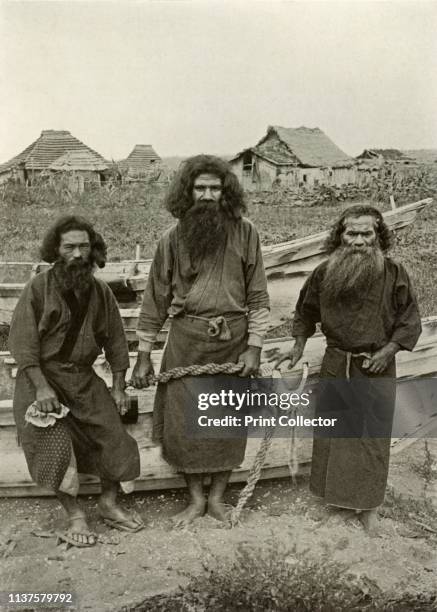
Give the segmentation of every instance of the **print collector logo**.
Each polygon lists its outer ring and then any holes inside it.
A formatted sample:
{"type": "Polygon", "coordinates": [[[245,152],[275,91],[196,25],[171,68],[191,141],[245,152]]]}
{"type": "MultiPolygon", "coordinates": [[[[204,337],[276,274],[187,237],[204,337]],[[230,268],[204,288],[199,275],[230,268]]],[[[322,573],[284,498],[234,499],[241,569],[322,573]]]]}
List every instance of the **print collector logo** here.
{"type": "Polygon", "coordinates": [[[310,418],[299,415],[295,417],[291,417],[287,415],[265,417],[259,416],[255,417],[246,414],[244,417],[228,416],[220,418],[212,418],[202,414],[198,419],[198,425],[201,427],[250,427],[308,427],[334,427],[338,420],[337,418],[326,418],[318,417],[310,418]]]}

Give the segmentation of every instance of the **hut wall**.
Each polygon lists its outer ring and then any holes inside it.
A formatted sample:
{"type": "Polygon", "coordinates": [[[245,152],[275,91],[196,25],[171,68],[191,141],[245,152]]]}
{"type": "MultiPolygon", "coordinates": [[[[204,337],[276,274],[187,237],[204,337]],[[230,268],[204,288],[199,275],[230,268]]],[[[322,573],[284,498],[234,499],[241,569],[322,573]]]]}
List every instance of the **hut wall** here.
{"type": "Polygon", "coordinates": [[[232,169],[242,184],[244,189],[248,191],[261,190],[269,190],[273,187],[279,186],[293,189],[317,187],[319,185],[339,186],[358,182],[358,171],[356,166],[349,168],[329,168],[297,167],[293,165],[277,165],[262,158],[247,150],[235,160],[230,162],[232,169]]]}
{"type": "Polygon", "coordinates": [[[251,183],[255,186],[253,187],[262,190],[267,190],[271,189],[273,184],[276,179],[277,175],[277,166],[261,158],[255,157],[254,172],[256,183],[251,183]]]}
{"type": "Polygon", "coordinates": [[[379,177],[380,173],[380,169],[377,167],[368,167],[362,166],[357,169],[357,175],[356,182],[359,187],[370,185],[372,183],[379,177]]]}
{"type": "Polygon", "coordinates": [[[8,180],[12,178],[12,172],[9,170],[0,174],[0,184],[7,182],[8,180]]]}
{"type": "Polygon", "coordinates": [[[346,184],[357,182],[357,171],[355,166],[350,168],[329,168],[297,167],[292,166],[288,167],[280,167],[278,170],[281,183],[291,187],[316,187],[319,185],[325,185],[340,186],[346,184]]]}
{"type": "Polygon", "coordinates": [[[26,169],[24,173],[24,179],[30,187],[37,178],[42,174],[42,170],[38,169],[39,170],[33,169],[26,170],[28,169],[26,169]]]}
{"type": "Polygon", "coordinates": [[[237,159],[231,162],[231,166],[233,171],[237,176],[245,190],[249,191],[260,190],[270,190],[277,175],[277,166],[251,153],[245,152],[237,159]]]}
{"type": "Polygon", "coordinates": [[[236,159],[229,162],[232,170],[239,180],[241,182],[243,182],[243,161],[242,156],[241,156],[236,159]]]}
{"type": "Polygon", "coordinates": [[[294,166],[281,166],[277,168],[277,173],[275,181],[275,186],[281,187],[285,187],[289,188],[294,189],[299,187],[299,169],[294,166]]]}
{"type": "Polygon", "coordinates": [[[357,173],[356,166],[353,166],[349,168],[345,167],[329,169],[332,173],[331,177],[330,175],[331,181],[329,184],[339,186],[346,184],[357,183],[357,173]]]}
{"type": "Polygon", "coordinates": [[[82,193],[87,186],[92,185],[100,186],[101,182],[99,173],[94,171],[74,171],[69,174],[69,187],[72,191],[76,191],[82,193]]]}
{"type": "Polygon", "coordinates": [[[321,168],[307,168],[299,167],[297,175],[298,179],[298,187],[312,187],[323,182],[324,182],[324,177],[323,172],[321,168]]]}

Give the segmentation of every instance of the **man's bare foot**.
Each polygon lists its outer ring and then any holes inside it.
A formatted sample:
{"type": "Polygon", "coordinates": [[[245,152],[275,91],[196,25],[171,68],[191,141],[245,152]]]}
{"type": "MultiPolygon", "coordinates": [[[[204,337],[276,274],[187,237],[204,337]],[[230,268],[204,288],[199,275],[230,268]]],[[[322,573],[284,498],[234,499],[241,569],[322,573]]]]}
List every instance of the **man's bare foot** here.
{"type": "Polygon", "coordinates": [[[366,533],[371,537],[377,537],[381,535],[378,519],[377,513],[377,509],[370,510],[364,510],[359,513],[359,518],[363,526],[366,533]]]}
{"type": "Polygon", "coordinates": [[[222,500],[208,498],[208,514],[217,520],[227,523],[230,519],[230,513],[228,508],[222,500]]]}
{"type": "Polygon", "coordinates": [[[355,509],[336,508],[337,512],[336,515],[342,519],[345,523],[357,523],[357,519],[359,518],[357,513],[355,509]]]}
{"type": "Polygon", "coordinates": [[[171,518],[174,527],[184,527],[193,522],[195,519],[203,516],[205,512],[205,508],[206,504],[204,500],[199,500],[197,501],[191,501],[187,507],[182,511],[177,514],[171,518]]]}
{"type": "Polygon", "coordinates": [[[95,535],[91,532],[86,521],[85,515],[83,513],[79,513],[68,517],[68,528],[65,534],[80,545],[93,545],[96,543],[96,539],[95,535]]]}
{"type": "Polygon", "coordinates": [[[144,527],[144,524],[140,517],[135,513],[130,513],[123,510],[119,505],[114,502],[110,502],[105,499],[100,499],[98,503],[98,510],[101,517],[113,527],[123,531],[131,531],[133,532],[138,531],[144,527]]]}

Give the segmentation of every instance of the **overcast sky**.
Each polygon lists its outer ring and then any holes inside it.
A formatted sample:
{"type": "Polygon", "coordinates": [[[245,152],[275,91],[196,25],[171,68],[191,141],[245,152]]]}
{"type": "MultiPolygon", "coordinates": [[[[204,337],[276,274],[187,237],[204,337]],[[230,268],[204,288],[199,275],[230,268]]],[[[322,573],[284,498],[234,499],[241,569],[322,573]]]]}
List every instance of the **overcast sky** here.
{"type": "Polygon", "coordinates": [[[320,127],[341,149],[354,156],[367,147],[437,148],[437,1],[355,2],[210,1],[86,2],[23,2],[0,0],[0,163],[8,160],[38,137],[42,129],[66,129],[107,158],[125,158],[136,143],[153,145],[160,155],[187,155],[201,152],[232,154],[259,141],[269,125],[320,127]]]}

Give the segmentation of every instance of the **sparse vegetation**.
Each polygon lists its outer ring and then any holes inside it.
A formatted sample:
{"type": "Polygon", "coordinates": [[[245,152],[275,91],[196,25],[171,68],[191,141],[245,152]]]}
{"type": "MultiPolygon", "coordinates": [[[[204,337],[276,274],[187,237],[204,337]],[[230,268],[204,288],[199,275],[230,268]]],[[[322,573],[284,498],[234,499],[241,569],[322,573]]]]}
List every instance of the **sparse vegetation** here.
{"type": "MultiPolygon", "coordinates": [[[[39,243],[44,232],[58,215],[76,213],[88,217],[104,235],[109,247],[109,258],[115,261],[134,258],[136,242],[140,244],[142,257],[151,257],[161,233],[175,221],[162,207],[164,188],[157,185],[144,185],[137,183],[126,186],[113,186],[109,188],[98,188],[78,194],[68,190],[66,183],[61,181],[51,186],[41,182],[28,189],[21,185],[7,184],[0,187],[0,259],[14,261],[38,260],[39,243]]],[[[308,207],[304,206],[279,205],[278,194],[271,194],[260,201],[260,194],[248,194],[248,215],[256,224],[260,232],[262,243],[268,245],[305,236],[326,229],[350,202],[345,201],[308,207]]],[[[411,274],[418,296],[422,316],[434,315],[437,298],[435,281],[437,265],[437,203],[422,211],[414,223],[398,235],[393,255],[405,264],[411,274]]],[[[419,199],[424,193],[411,193],[410,202],[419,199]]],[[[283,204],[288,204],[287,193],[281,195],[283,204]]],[[[386,210],[389,204],[377,205],[386,210]]]]}
{"type": "Polygon", "coordinates": [[[411,498],[396,494],[392,487],[388,487],[385,497],[385,501],[379,512],[382,517],[391,519],[406,526],[408,528],[419,534],[425,535],[437,541],[437,510],[430,501],[424,498],[411,498]]]}
{"type": "Polygon", "coordinates": [[[423,460],[414,464],[413,467],[414,471],[420,476],[422,477],[427,484],[431,483],[432,481],[436,479],[436,474],[433,468],[433,459],[432,454],[429,448],[428,440],[425,439],[423,442],[423,449],[424,451],[423,460]]]}
{"type": "Polygon", "coordinates": [[[288,549],[273,539],[262,548],[240,544],[233,559],[221,558],[204,565],[204,572],[199,576],[193,576],[187,586],[170,595],[161,595],[149,598],[134,608],[124,608],[123,612],[131,611],[142,612],[234,612],[239,610],[246,612],[369,612],[430,611],[435,610],[436,594],[383,593],[372,580],[351,574],[345,565],[333,561],[328,554],[315,559],[306,551],[297,551],[296,546],[288,549]]]}

